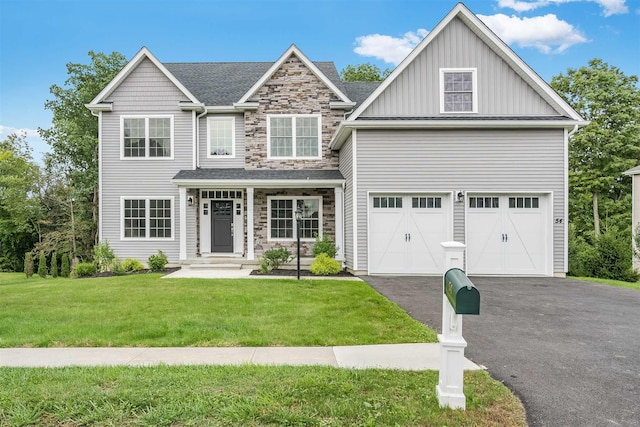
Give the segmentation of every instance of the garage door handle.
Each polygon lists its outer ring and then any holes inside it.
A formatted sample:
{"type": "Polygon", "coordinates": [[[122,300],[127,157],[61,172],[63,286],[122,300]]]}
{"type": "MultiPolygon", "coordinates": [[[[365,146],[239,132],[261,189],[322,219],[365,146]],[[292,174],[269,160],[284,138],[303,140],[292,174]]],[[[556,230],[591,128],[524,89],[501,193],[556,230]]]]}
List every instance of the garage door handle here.
{"type": "Polygon", "coordinates": [[[502,242],[507,242],[508,240],[508,235],[505,233],[503,233],[502,236],[502,242]]]}
{"type": "Polygon", "coordinates": [[[500,236],[502,236],[502,242],[505,242],[505,234],[504,233],[500,236]]]}
{"type": "Polygon", "coordinates": [[[411,236],[409,232],[408,234],[408,239],[409,243],[411,239],[411,236]]]}

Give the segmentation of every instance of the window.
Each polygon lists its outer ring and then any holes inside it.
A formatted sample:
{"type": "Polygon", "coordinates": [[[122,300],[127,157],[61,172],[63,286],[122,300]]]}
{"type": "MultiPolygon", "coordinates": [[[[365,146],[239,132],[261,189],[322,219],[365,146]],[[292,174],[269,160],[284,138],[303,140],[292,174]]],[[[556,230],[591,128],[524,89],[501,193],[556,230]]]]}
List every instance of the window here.
{"type": "Polygon", "coordinates": [[[173,117],[126,117],[121,117],[122,141],[122,158],[159,158],[172,159],[173,154],[173,117]]]}
{"type": "Polygon", "coordinates": [[[321,234],[322,210],[321,212],[322,198],[269,198],[269,240],[292,240],[296,238],[296,224],[295,211],[298,206],[301,210],[300,238],[304,240],[313,240],[315,236],[321,234]]]}
{"type": "Polygon", "coordinates": [[[235,157],[235,117],[211,117],[207,119],[208,145],[208,157],[235,157]]]}
{"type": "Polygon", "coordinates": [[[539,197],[509,197],[509,208],[516,209],[535,209],[539,208],[539,197]]]}
{"type": "Polygon", "coordinates": [[[469,197],[469,208],[499,208],[499,197],[469,197]]]}
{"type": "Polygon", "coordinates": [[[442,208],[442,197],[412,197],[412,208],[425,209],[438,209],[442,208]]]}
{"type": "Polygon", "coordinates": [[[321,133],[320,115],[273,115],[267,117],[268,125],[268,135],[269,153],[268,157],[275,158],[320,158],[321,133]]]}
{"type": "Polygon", "coordinates": [[[173,238],[172,232],[173,226],[173,217],[172,212],[173,198],[165,199],[157,199],[141,198],[137,199],[129,198],[122,198],[122,239],[169,239],[173,238]]]}
{"type": "Polygon", "coordinates": [[[373,208],[402,208],[402,197],[373,197],[373,208]]]}
{"type": "Polygon", "coordinates": [[[441,113],[468,113],[477,112],[476,69],[441,69],[441,113]]]}

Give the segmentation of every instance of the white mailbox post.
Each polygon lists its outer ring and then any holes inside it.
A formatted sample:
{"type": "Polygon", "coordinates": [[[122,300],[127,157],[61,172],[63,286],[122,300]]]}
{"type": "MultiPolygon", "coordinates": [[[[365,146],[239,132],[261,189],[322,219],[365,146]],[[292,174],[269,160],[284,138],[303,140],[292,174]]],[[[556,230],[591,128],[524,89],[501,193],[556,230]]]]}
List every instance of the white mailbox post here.
{"type": "MultiPolygon", "coordinates": [[[[442,322],[442,334],[437,335],[440,343],[440,361],[439,380],[436,390],[440,407],[447,406],[454,409],[466,409],[466,400],[463,390],[463,374],[464,350],[467,344],[462,335],[462,315],[456,313],[444,291],[445,277],[443,274],[443,282],[442,303],[443,307],[442,322]]],[[[452,269],[463,269],[464,255],[466,245],[458,242],[442,242],[445,254],[445,273],[452,269]]]]}

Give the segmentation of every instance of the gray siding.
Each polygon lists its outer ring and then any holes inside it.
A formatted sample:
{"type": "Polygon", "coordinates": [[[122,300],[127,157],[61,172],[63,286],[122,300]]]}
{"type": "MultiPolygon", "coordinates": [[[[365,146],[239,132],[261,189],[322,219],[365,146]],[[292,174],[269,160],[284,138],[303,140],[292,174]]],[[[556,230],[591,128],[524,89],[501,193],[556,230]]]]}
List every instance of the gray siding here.
{"type": "Polygon", "coordinates": [[[344,245],[345,265],[349,268],[353,268],[354,251],[353,244],[353,228],[354,224],[353,217],[353,187],[354,183],[353,176],[353,145],[351,137],[341,147],[339,157],[339,169],[345,178],[344,201],[344,245]]]}
{"type": "Polygon", "coordinates": [[[440,116],[440,68],[476,68],[478,88],[478,115],[557,115],[558,113],[523,80],[513,70],[509,65],[493,51],[474,33],[459,18],[455,18],[420,54],[361,115],[364,116],[440,116]]]}
{"type": "MultiPolygon", "coordinates": [[[[367,191],[411,191],[420,192],[456,190],[490,192],[545,191],[553,193],[553,218],[564,218],[564,130],[517,130],[447,130],[357,131],[357,146],[358,260],[360,270],[367,267],[367,191]]],[[[553,268],[555,272],[564,272],[564,224],[553,224],[553,268]]],[[[454,236],[456,240],[464,241],[464,207],[456,206],[454,214],[454,236]]]]}
{"type": "MultiPolygon", "coordinates": [[[[146,262],[149,255],[156,253],[159,248],[168,256],[170,262],[177,262],[179,257],[179,189],[169,181],[180,169],[192,169],[192,150],[193,138],[192,112],[182,112],[178,107],[178,102],[189,100],[148,60],[144,60],[122,83],[108,98],[113,102],[113,112],[103,113],[102,144],[102,239],[109,241],[117,256],[122,259],[128,257],[136,258],[146,262]],[[174,119],[174,160],[121,160],[120,115],[147,115],[172,115],[174,119]],[[174,197],[173,212],[174,219],[173,240],[121,240],[121,196],[159,198],[174,197]]],[[[195,208],[188,208],[187,225],[189,253],[195,253],[195,208]]]]}
{"type": "Polygon", "coordinates": [[[245,168],[245,137],[244,114],[220,114],[219,117],[235,117],[235,158],[208,158],[207,121],[207,117],[215,117],[212,115],[208,115],[199,119],[199,166],[203,168],[245,168]]]}

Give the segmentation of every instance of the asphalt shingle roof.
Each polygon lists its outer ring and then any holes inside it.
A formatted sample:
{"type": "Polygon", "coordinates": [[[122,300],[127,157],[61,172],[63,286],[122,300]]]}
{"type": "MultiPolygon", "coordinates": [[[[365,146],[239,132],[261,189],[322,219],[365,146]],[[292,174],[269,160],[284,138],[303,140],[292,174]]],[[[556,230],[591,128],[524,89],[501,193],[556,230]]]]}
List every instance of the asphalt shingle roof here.
{"type": "Polygon", "coordinates": [[[173,180],[343,180],[344,178],[340,171],[336,169],[309,169],[305,170],[267,169],[221,168],[210,169],[202,168],[194,170],[181,170],[174,176],[173,180]]]}

